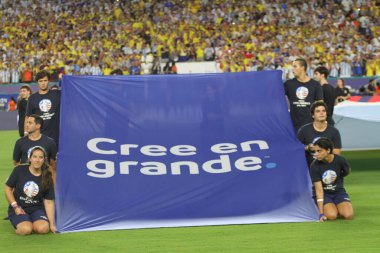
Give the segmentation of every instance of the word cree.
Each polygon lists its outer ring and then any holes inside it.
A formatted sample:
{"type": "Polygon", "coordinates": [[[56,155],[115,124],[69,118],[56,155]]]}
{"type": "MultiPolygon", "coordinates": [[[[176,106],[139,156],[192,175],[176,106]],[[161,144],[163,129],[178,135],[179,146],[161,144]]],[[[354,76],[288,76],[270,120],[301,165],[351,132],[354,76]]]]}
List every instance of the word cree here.
{"type": "MultiPolygon", "coordinates": [[[[118,145],[117,149],[113,146],[105,150],[104,146],[108,146],[111,144],[116,144],[117,140],[106,138],[92,138],[87,143],[87,147],[91,152],[102,155],[119,156],[133,156],[139,153],[147,157],[159,157],[171,155],[182,157],[187,156],[193,156],[197,155],[197,147],[190,145],[178,145],[168,148],[161,145],[147,145],[139,147],[139,144],[124,144],[118,145]]],[[[127,175],[135,170],[139,170],[141,174],[154,176],[170,174],[175,175],[181,175],[183,170],[187,168],[188,174],[200,174],[199,163],[192,161],[185,161],[171,162],[169,170],[166,163],[154,161],[141,162],[128,160],[120,162],[118,168],[120,174],[127,175]]],[[[231,160],[228,154],[234,153],[240,151],[247,152],[252,151],[252,148],[257,146],[259,150],[269,149],[267,142],[260,140],[241,142],[239,146],[232,143],[221,143],[211,146],[210,150],[214,153],[219,155],[218,159],[206,161],[201,166],[204,172],[211,173],[226,173],[231,171],[231,160]]],[[[87,162],[87,168],[91,171],[86,174],[91,177],[102,178],[108,178],[114,176],[116,171],[115,162],[108,160],[92,160],[87,162]]],[[[234,163],[235,168],[242,171],[253,171],[261,169],[262,160],[258,157],[252,156],[248,156],[237,159],[234,163]]]]}

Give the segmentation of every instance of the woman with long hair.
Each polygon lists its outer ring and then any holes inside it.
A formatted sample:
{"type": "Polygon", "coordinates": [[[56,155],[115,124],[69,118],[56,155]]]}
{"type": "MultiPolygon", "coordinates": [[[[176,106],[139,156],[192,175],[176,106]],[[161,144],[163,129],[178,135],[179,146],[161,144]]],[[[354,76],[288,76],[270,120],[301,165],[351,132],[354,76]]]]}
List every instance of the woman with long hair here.
{"type": "Polygon", "coordinates": [[[29,164],[22,164],[15,167],[5,185],[5,192],[6,198],[9,204],[8,212],[8,216],[18,235],[28,235],[34,233],[41,234],[45,234],[50,231],[56,233],[56,228],[54,218],[55,209],[54,208],[54,189],[52,176],[46,156],[45,150],[41,146],[36,146],[31,149],[29,157],[29,164]]]}

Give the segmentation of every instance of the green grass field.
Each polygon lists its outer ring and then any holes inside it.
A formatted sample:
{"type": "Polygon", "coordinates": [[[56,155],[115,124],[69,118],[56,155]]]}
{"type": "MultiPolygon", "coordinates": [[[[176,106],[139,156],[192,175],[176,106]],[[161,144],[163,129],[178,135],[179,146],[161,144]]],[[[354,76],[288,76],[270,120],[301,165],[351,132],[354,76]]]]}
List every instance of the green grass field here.
{"type": "MultiPolygon", "coordinates": [[[[0,252],[7,252],[52,252],[56,253],[65,252],[181,252],[330,252],[380,252],[380,150],[375,151],[345,152],[343,154],[350,162],[353,172],[345,181],[346,188],[353,202],[356,218],[352,221],[339,220],[322,223],[290,223],[223,226],[129,230],[71,233],[65,234],[33,235],[25,237],[16,235],[9,221],[5,220],[0,220],[0,252]]],[[[18,136],[16,131],[0,131],[0,180],[4,182],[12,169],[12,152],[14,143],[18,136]]],[[[0,217],[5,217],[7,206],[2,187],[2,197],[0,201],[0,217]]]]}

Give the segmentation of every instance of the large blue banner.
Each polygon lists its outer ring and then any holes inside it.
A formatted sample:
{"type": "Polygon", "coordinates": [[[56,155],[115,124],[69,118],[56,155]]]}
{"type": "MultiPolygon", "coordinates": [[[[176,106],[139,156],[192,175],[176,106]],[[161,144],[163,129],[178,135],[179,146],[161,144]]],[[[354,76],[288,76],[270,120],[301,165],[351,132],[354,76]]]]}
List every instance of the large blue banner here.
{"type": "Polygon", "coordinates": [[[266,72],[186,75],[89,77],[77,76],[63,76],[62,88],[61,126],[56,199],[58,228],[60,232],[163,227],[282,222],[317,221],[318,213],[311,196],[311,185],[302,145],[297,140],[291,124],[279,71],[264,71],[266,72]]]}

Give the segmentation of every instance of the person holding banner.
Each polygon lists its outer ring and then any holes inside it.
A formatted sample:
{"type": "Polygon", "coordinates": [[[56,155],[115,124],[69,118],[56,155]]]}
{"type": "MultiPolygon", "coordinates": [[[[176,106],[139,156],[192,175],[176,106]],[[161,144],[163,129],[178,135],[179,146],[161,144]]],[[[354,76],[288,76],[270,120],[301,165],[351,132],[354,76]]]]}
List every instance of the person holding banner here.
{"type": "Polygon", "coordinates": [[[295,132],[297,132],[300,127],[308,123],[312,123],[312,117],[311,117],[309,109],[312,103],[319,100],[323,101],[323,91],[321,85],[316,81],[307,76],[307,62],[301,58],[297,58],[292,64],[293,73],[296,78],[289,80],[284,83],[285,93],[289,101],[290,105],[290,114],[295,132]]]}
{"type": "Polygon", "coordinates": [[[49,90],[49,81],[50,75],[48,71],[44,70],[38,72],[36,76],[36,80],[38,83],[38,91],[30,96],[28,102],[26,113],[26,120],[30,115],[35,114],[39,115],[44,121],[43,127],[41,129],[41,133],[46,135],[53,139],[58,146],[59,131],[60,117],[60,97],[61,95],[60,90],[49,90]]]}
{"type": "Polygon", "coordinates": [[[307,161],[309,168],[314,159],[315,152],[313,143],[321,137],[325,137],[329,139],[333,142],[334,146],[333,153],[339,155],[341,152],[342,143],[341,145],[341,137],[338,129],[327,123],[327,105],[322,101],[315,101],[311,106],[310,110],[313,120],[313,122],[305,125],[301,127],[297,133],[297,137],[305,146],[305,152],[307,161]]]}
{"type": "Polygon", "coordinates": [[[26,136],[20,138],[16,141],[13,152],[13,161],[15,166],[20,164],[27,163],[29,158],[30,152],[35,146],[41,146],[46,151],[47,161],[51,164],[55,163],[57,152],[57,148],[56,144],[54,140],[43,134],[41,134],[41,129],[44,123],[43,119],[39,115],[31,114],[26,121],[25,130],[26,128],[26,136]]]}
{"type": "Polygon", "coordinates": [[[24,164],[16,166],[7,180],[5,184],[5,195],[9,205],[8,212],[8,216],[18,235],[28,235],[34,233],[41,234],[45,234],[50,231],[55,233],[57,229],[55,225],[54,216],[55,211],[54,206],[54,191],[52,175],[47,162],[45,150],[41,147],[33,148],[29,157],[29,164],[24,164]]]}
{"type": "Polygon", "coordinates": [[[311,165],[311,176],[313,184],[315,188],[316,196],[316,201],[320,214],[320,221],[329,220],[335,220],[338,216],[348,220],[353,219],[354,213],[352,205],[348,195],[345,190],[343,178],[349,174],[351,169],[346,159],[341,156],[333,154],[333,142],[327,138],[322,137],[315,142],[316,160],[311,165]]]}

